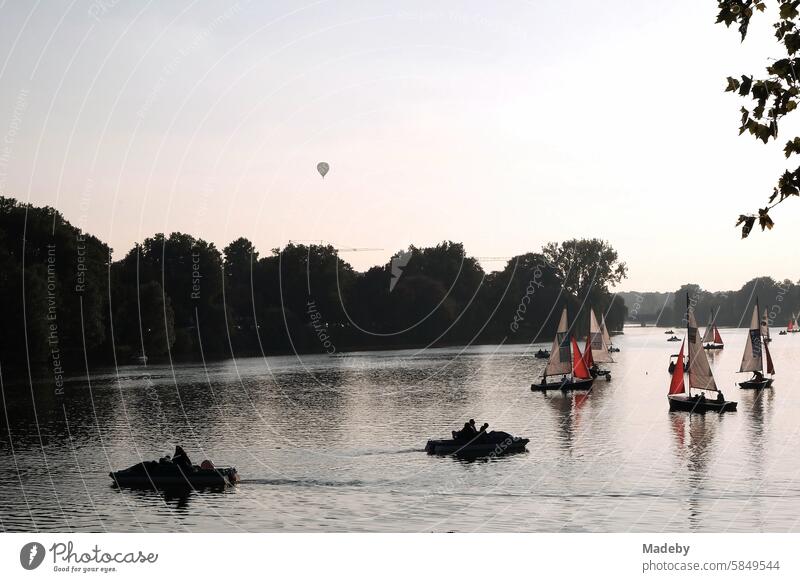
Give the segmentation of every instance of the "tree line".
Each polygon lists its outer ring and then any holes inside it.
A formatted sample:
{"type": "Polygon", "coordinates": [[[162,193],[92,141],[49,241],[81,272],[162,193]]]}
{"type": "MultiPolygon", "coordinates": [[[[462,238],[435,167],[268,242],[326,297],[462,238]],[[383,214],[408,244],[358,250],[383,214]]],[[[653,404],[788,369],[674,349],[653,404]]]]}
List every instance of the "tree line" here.
{"type": "Polygon", "coordinates": [[[620,294],[626,304],[628,323],[640,322],[665,326],[681,326],[686,324],[687,294],[700,324],[704,326],[713,311],[716,325],[730,327],[749,327],[753,306],[758,302],[762,314],[767,309],[770,327],[785,327],[792,314],[800,314],[800,286],[788,279],[781,281],[766,276],[751,279],[738,290],[728,291],[707,291],[697,284],[685,284],[673,293],[645,293],[629,292],[620,294]]]}
{"type": "Polygon", "coordinates": [[[0,363],[4,368],[21,363],[79,372],[88,365],[127,364],[145,354],[149,360],[194,360],[267,354],[304,353],[481,343],[528,343],[553,337],[562,306],[567,305],[578,329],[585,332],[589,304],[604,314],[611,330],[621,328],[627,312],[623,301],[608,290],[626,276],[626,269],[609,243],[594,238],[546,244],[541,250],[512,257],[500,271],[484,272],[477,259],[466,255],[462,244],[448,241],[424,249],[413,246],[395,253],[386,264],[357,273],[332,246],[290,244],[262,255],[247,238],[238,238],[219,251],[214,244],[184,233],[156,234],[131,248],[121,259],[113,261],[110,246],[70,224],[59,211],[0,197],[0,303],[4,332],[0,337],[0,363]]]}

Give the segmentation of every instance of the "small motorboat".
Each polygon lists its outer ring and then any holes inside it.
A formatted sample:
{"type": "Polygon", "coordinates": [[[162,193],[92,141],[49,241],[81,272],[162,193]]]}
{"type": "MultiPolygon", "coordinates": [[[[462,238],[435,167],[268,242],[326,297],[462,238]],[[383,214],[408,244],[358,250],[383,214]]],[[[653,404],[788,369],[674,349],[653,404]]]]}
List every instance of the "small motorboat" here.
{"type": "Polygon", "coordinates": [[[141,489],[169,490],[174,489],[223,489],[238,484],[239,478],[236,468],[205,468],[198,466],[192,466],[191,470],[184,469],[174,463],[153,461],[147,461],[133,466],[127,469],[108,473],[118,487],[141,489]]]}
{"type": "Polygon", "coordinates": [[[696,396],[690,396],[683,394],[678,395],[668,395],[670,411],[684,411],[697,413],[714,412],[720,412],[736,411],[738,402],[732,401],[703,398],[696,396]]]}
{"type": "Polygon", "coordinates": [[[535,357],[539,359],[545,359],[549,358],[550,354],[551,353],[547,350],[540,349],[535,353],[535,357]]]}
{"type": "MultiPolygon", "coordinates": [[[[508,433],[500,431],[492,431],[487,433],[481,433],[470,439],[432,439],[427,441],[425,451],[431,455],[453,455],[466,457],[497,456],[524,451],[530,439],[512,436],[508,433]]],[[[453,432],[454,438],[457,433],[453,432]]]]}
{"type": "Polygon", "coordinates": [[[681,341],[677,336],[674,335],[667,339],[668,342],[672,342],[681,341]]]}
{"type": "Polygon", "coordinates": [[[784,336],[787,335],[787,331],[783,330],[782,329],[779,333],[780,336],[784,336]]]}
{"type": "Polygon", "coordinates": [[[719,350],[724,348],[724,344],[708,343],[710,344],[706,344],[702,347],[706,350],[719,350]]]}
{"type": "Polygon", "coordinates": [[[674,330],[667,330],[669,331],[665,331],[664,334],[670,335],[674,335],[675,334],[674,330]]]}
{"type": "Polygon", "coordinates": [[[620,348],[618,347],[613,346],[609,346],[608,349],[609,352],[614,352],[612,353],[620,352],[620,348]]]}
{"type": "Polygon", "coordinates": [[[590,368],[590,373],[593,378],[604,377],[607,381],[611,381],[611,370],[605,370],[601,369],[595,365],[590,368]]]}

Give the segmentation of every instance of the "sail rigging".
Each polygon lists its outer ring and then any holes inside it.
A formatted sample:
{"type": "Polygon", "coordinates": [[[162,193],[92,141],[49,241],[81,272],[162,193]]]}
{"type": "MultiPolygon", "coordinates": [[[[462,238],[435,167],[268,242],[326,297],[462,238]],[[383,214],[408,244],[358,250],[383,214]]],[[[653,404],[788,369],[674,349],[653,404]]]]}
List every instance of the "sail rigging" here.
{"type": "Polygon", "coordinates": [[[573,335],[571,339],[573,354],[573,367],[572,371],[573,377],[580,379],[591,379],[591,374],[583,358],[576,340],[573,335]]]}
{"type": "Polygon", "coordinates": [[[567,311],[564,307],[562,313],[554,340],[551,348],[550,357],[544,373],[545,376],[564,375],[569,374],[572,370],[570,335],[568,330],[567,315],[567,311]]]}
{"type": "Polygon", "coordinates": [[[610,343],[605,340],[606,332],[604,334],[605,328],[600,326],[596,317],[594,310],[590,308],[590,325],[589,334],[587,341],[591,348],[592,361],[599,363],[608,363],[614,361],[609,352],[610,343]]]}
{"type": "Polygon", "coordinates": [[[668,395],[686,394],[686,389],[684,375],[685,374],[684,359],[684,347],[685,341],[684,341],[679,352],[673,373],[669,389],[668,395]]]}
{"type": "Polygon", "coordinates": [[[688,346],[690,366],[689,367],[689,388],[694,389],[712,391],[716,391],[717,387],[703,345],[702,339],[699,334],[698,326],[692,309],[689,309],[687,304],[688,314],[688,323],[687,327],[688,337],[688,346]]]}
{"type": "Polygon", "coordinates": [[[760,324],[758,312],[758,307],[754,306],[745,347],[740,367],[740,372],[754,372],[763,370],[763,358],[762,341],[760,329],[760,324]]]}
{"type": "Polygon", "coordinates": [[[612,344],[609,333],[608,333],[606,324],[604,314],[601,314],[601,319],[600,328],[602,336],[603,341],[606,346],[610,348],[612,344]]]}

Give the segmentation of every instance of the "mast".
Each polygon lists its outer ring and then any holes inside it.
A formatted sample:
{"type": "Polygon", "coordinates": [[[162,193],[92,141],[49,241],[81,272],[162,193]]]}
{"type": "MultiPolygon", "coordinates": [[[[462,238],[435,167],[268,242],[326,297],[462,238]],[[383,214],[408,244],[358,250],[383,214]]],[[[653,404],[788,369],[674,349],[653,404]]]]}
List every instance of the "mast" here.
{"type": "Polygon", "coordinates": [[[762,336],[767,340],[771,339],[770,338],[769,323],[769,319],[768,310],[765,308],[764,310],[761,324],[762,328],[762,336]]]}

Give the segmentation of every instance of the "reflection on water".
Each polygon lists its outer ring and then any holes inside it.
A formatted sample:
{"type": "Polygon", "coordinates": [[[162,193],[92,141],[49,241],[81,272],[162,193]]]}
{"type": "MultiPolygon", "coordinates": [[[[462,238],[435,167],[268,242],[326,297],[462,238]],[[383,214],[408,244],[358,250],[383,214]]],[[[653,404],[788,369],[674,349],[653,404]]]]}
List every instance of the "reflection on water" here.
{"type": "Polygon", "coordinates": [[[800,338],[780,336],[770,345],[779,372],[772,392],[741,391],[734,385],[745,337],[744,330],[727,330],[725,349],[712,354],[717,383],[740,404],[737,413],[700,416],[668,412],[666,367],[673,347],[664,340],[663,330],[631,328],[620,338],[612,382],[598,381],[592,393],[531,393],[531,380],[540,376],[544,362],[531,356],[539,346],[494,346],[318,356],[259,358],[177,367],[130,367],[69,382],[61,396],[50,386],[4,385],[0,433],[0,460],[6,469],[0,476],[0,526],[1,530],[187,531],[795,531],[800,499],[795,458],[799,442],[800,399],[793,387],[800,383],[792,364],[800,350],[800,338]],[[206,458],[240,469],[242,485],[234,490],[173,495],[113,488],[107,472],[168,453],[181,442],[196,462],[206,458]],[[531,439],[528,452],[495,459],[467,460],[431,457],[422,452],[426,439],[445,436],[469,418],[531,439]]]}

